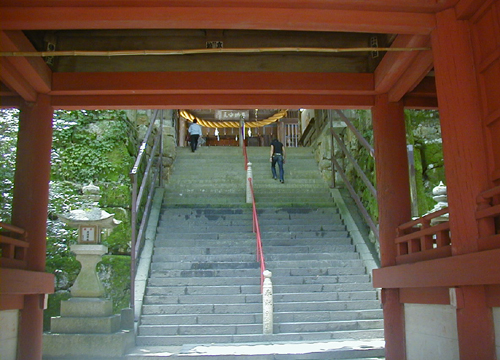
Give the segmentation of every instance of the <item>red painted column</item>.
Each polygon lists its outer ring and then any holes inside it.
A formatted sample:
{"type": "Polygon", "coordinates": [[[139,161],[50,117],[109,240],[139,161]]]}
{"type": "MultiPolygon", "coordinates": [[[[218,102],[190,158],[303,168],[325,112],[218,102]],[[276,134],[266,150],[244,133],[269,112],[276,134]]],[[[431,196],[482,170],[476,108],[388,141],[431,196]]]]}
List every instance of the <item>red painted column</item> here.
{"type": "MultiPolygon", "coordinates": [[[[378,196],[381,263],[382,267],[396,265],[396,252],[395,239],[397,226],[411,220],[411,207],[407,153],[404,111],[402,103],[389,103],[387,94],[377,96],[375,104],[372,110],[373,126],[375,142],[374,142],[376,166],[377,192],[378,196]]],[[[399,299],[399,289],[382,289],[382,301],[383,305],[386,348],[386,360],[404,360],[406,356],[405,327],[404,320],[404,308],[399,299]]]]}
{"type": "MultiPolygon", "coordinates": [[[[450,225],[452,236],[452,254],[457,255],[478,251],[477,242],[479,231],[475,216],[477,195],[490,187],[480,104],[480,96],[476,76],[468,22],[457,20],[453,9],[436,14],[437,27],[432,36],[436,83],[441,123],[446,176],[450,214],[450,225]]],[[[457,310],[457,324],[461,360],[496,359],[493,320],[491,308],[487,306],[484,286],[467,286],[459,289],[458,293],[462,296],[463,306],[457,310]]],[[[494,36],[494,29],[490,29],[491,34],[484,34],[484,37],[494,36]]]]}
{"type": "MultiPolygon", "coordinates": [[[[28,270],[45,272],[46,233],[47,213],[50,173],[50,161],[52,138],[52,122],[53,112],[50,102],[50,97],[46,95],[39,95],[36,103],[27,103],[22,106],[20,114],[20,123],[18,135],[17,157],[13,199],[12,224],[27,230],[29,246],[27,257],[28,270]]],[[[42,353],[43,311],[43,295],[26,295],[19,323],[19,360],[32,360],[41,359],[42,353]]]]}

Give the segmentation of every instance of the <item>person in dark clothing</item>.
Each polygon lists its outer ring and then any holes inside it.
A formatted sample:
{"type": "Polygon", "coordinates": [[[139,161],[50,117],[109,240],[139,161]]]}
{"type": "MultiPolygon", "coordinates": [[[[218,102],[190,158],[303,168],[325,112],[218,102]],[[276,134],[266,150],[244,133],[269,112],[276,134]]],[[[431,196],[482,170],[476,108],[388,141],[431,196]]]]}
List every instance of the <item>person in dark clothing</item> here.
{"type": "Polygon", "coordinates": [[[192,124],[189,127],[188,131],[190,135],[190,144],[192,152],[195,152],[197,148],[198,144],[198,140],[201,135],[202,135],[202,130],[201,126],[197,123],[197,119],[194,119],[192,124]]]}
{"type": "Polygon", "coordinates": [[[273,179],[277,180],[276,165],[278,163],[279,173],[279,179],[281,183],[284,183],[284,170],[285,156],[286,156],[285,152],[285,148],[283,144],[279,141],[277,139],[273,139],[270,146],[271,147],[270,152],[270,156],[271,168],[273,179]]]}

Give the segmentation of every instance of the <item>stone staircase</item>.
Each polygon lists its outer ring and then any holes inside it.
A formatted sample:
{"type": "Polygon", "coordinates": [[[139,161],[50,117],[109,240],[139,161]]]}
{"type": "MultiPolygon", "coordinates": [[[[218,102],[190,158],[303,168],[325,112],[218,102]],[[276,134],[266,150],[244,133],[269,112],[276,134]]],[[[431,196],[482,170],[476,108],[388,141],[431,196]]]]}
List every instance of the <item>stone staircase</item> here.
{"type": "Polygon", "coordinates": [[[252,231],[252,208],[245,204],[243,159],[239,148],[221,147],[203,147],[194,154],[179,148],[174,171],[166,190],[136,342],[137,347],[126,359],[159,358],[163,357],[199,359],[215,354],[222,359],[240,359],[246,356],[256,359],[380,359],[384,356],[382,313],[376,291],[371,286],[370,279],[323,181],[307,148],[288,149],[284,185],[271,178],[268,148],[249,148],[249,158],[252,163],[257,203],[267,268],[273,272],[274,296],[274,335],[262,335],[262,305],[259,264],[255,262],[255,236],[252,231]]]}

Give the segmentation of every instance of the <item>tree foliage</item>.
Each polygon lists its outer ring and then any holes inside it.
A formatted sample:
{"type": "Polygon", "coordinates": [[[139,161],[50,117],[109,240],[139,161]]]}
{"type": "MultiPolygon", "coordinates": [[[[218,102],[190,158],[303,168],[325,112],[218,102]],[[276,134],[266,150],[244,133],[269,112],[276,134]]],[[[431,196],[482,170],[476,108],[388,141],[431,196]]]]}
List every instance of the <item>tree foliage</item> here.
{"type": "Polygon", "coordinates": [[[19,115],[19,111],[12,109],[0,109],[0,152],[1,156],[0,167],[0,221],[10,222],[11,217],[13,188],[16,156],[19,115]]]}
{"type": "MultiPolygon", "coordinates": [[[[117,165],[109,160],[107,154],[111,153],[120,143],[126,145],[128,138],[127,118],[124,111],[57,111],[54,117],[54,135],[52,159],[52,180],[59,180],[86,183],[93,181],[106,181],[106,177],[117,169],[117,165]],[[110,120],[114,122],[112,126],[108,126],[110,120]]],[[[122,174],[124,178],[128,174],[122,174]]]]}

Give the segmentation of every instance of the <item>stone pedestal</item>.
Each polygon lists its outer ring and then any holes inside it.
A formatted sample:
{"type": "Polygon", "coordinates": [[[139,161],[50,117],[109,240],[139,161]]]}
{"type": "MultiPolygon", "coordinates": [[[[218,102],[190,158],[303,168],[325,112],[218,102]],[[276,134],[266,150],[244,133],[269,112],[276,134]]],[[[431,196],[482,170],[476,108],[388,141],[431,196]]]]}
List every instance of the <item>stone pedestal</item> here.
{"type": "Polygon", "coordinates": [[[96,298],[74,298],[61,302],[61,316],[51,318],[51,332],[44,334],[43,343],[43,359],[63,359],[67,360],[76,359],[108,359],[120,358],[125,354],[126,350],[134,346],[134,331],[121,329],[121,315],[114,315],[111,300],[96,298]]]}
{"type": "Polygon", "coordinates": [[[96,270],[96,265],[102,260],[102,256],[107,252],[107,247],[103,245],[72,245],[70,250],[76,254],[76,258],[82,265],[80,272],[70,290],[73,297],[84,297],[82,298],[90,297],[97,298],[104,297],[105,293],[104,288],[98,277],[96,270]]]}
{"type": "Polygon", "coordinates": [[[104,299],[104,288],[98,277],[96,270],[97,263],[101,261],[102,257],[107,251],[107,247],[103,245],[74,245],[70,248],[76,255],[77,260],[82,264],[82,268],[71,290],[72,298],[61,302],[61,316],[51,318],[51,332],[44,334],[43,343],[43,359],[63,359],[68,360],[75,359],[117,359],[122,357],[128,348],[134,346],[134,333],[130,330],[131,326],[122,326],[127,321],[123,321],[122,316],[113,314],[112,300],[104,299]]]}

